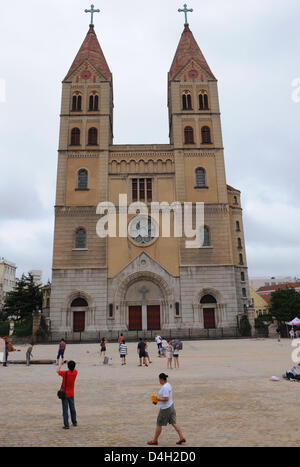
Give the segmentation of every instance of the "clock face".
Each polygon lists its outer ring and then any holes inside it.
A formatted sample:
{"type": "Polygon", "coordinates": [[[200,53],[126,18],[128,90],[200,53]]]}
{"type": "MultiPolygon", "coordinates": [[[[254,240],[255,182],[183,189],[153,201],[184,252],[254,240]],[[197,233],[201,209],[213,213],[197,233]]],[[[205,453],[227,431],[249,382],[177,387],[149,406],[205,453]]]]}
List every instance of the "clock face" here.
{"type": "Polygon", "coordinates": [[[156,236],[157,232],[157,225],[155,221],[151,218],[143,215],[138,215],[130,221],[128,228],[129,235],[133,241],[140,245],[147,244],[151,242],[156,236]]]}

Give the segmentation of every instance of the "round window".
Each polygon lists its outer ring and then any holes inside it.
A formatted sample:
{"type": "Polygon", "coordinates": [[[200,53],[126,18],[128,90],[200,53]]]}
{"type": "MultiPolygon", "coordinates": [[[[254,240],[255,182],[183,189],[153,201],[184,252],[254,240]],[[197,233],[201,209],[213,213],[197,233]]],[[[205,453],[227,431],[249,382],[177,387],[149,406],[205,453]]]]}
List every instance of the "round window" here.
{"type": "Polygon", "coordinates": [[[139,245],[143,245],[148,244],[153,241],[156,236],[158,231],[156,222],[150,217],[142,215],[138,215],[130,221],[128,228],[129,236],[135,243],[139,245]]]}

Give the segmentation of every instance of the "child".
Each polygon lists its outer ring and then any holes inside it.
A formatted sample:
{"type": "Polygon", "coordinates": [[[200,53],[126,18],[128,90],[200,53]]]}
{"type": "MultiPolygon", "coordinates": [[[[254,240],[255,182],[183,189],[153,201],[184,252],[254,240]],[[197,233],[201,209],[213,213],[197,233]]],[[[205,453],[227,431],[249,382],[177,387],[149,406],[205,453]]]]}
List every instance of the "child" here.
{"type": "Polygon", "coordinates": [[[175,347],[174,350],[173,354],[174,364],[174,368],[179,368],[179,349],[175,347]]]}
{"type": "Polygon", "coordinates": [[[119,346],[120,357],[122,361],[122,366],[125,365],[126,365],[126,357],[128,352],[127,347],[127,346],[124,339],[123,340],[119,346]]]}
{"type": "Polygon", "coordinates": [[[172,369],[172,361],[174,348],[173,347],[170,340],[168,340],[167,345],[167,349],[166,347],[167,353],[167,360],[168,358],[167,365],[168,370],[169,368],[172,369]]]}
{"type": "Polygon", "coordinates": [[[102,356],[102,352],[103,353],[105,357],[106,351],[106,346],[107,342],[105,338],[106,337],[102,338],[100,345],[101,350],[100,351],[100,357],[102,356]]]}
{"type": "Polygon", "coordinates": [[[161,351],[161,355],[164,357],[166,357],[166,354],[167,342],[165,338],[163,338],[162,342],[161,351]]]}

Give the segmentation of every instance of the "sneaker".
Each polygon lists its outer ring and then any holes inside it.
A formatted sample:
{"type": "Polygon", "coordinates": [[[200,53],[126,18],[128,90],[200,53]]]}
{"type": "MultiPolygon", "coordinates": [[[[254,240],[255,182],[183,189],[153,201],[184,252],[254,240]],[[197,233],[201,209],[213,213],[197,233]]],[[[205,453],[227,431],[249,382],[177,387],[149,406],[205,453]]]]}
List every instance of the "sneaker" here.
{"type": "Polygon", "coordinates": [[[69,429],[69,427],[64,426],[61,428],[65,429],[69,429]]]}

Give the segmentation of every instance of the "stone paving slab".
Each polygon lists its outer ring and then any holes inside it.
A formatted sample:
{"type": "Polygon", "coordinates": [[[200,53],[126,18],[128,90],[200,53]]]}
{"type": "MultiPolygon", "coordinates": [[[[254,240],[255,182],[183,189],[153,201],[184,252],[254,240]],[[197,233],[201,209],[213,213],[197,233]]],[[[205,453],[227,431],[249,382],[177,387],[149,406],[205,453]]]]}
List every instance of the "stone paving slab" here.
{"type": "MultiPolygon", "coordinates": [[[[166,359],[157,358],[156,343],[150,343],[150,353],[154,362],[148,367],[138,367],[136,343],[128,343],[129,354],[126,366],[121,367],[117,343],[108,343],[108,354],[112,359],[110,365],[102,365],[97,344],[79,344],[67,345],[65,359],[74,359],[77,363],[78,375],[75,396],[79,427],[71,427],[69,431],[63,430],[61,403],[56,395],[62,379],[56,374],[57,367],[53,365],[32,365],[28,367],[16,364],[6,367],[0,366],[0,398],[1,402],[0,425],[0,446],[51,447],[144,446],[153,436],[158,410],[150,401],[150,395],[159,390],[158,374],[163,371],[169,374],[169,381],[173,387],[177,419],[188,441],[187,446],[298,446],[300,438],[300,424],[297,409],[299,403],[300,383],[284,381],[281,377],[282,373],[293,365],[291,358],[292,347],[290,341],[284,340],[280,343],[271,339],[251,339],[247,340],[197,341],[185,342],[180,357],[180,369],[166,370],[166,359]],[[278,382],[272,382],[269,378],[274,375],[282,379],[278,382]]],[[[36,345],[34,349],[34,359],[56,359],[57,345],[36,345]]],[[[171,426],[164,428],[160,440],[160,446],[175,446],[177,435],[171,426]]],[[[11,354],[10,359],[24,359],[27,345],[19,346],[21,353],[11,354]]]]}

